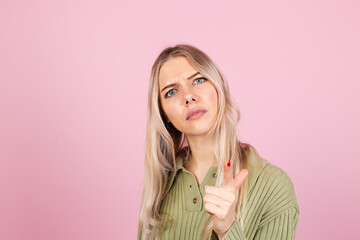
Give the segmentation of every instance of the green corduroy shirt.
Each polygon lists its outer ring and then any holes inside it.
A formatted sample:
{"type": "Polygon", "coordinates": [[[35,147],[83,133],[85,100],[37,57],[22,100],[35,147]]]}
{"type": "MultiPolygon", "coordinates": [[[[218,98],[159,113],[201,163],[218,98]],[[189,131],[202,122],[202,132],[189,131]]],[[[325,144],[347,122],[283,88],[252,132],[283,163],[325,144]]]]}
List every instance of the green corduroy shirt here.
{"type": "MultiPolygon", "coordinates": [[[[241,227],[239,219],[236,219],[223,238],[225,240],[290,240],[294,239],[298,221],[299,209],[293,184],[291,180],[285,171],[262,158],[258,154],[255,149],[250,146],[247,153],[249,174],[248,177],[249,184],[248,193],[248,198],[246,208],[247,213],[244,222],[244,228],[241,227]]],[[[193,240],[200,239],[200,235],[203,225],[208,214],[204,209],[203,197],[205,185],[215,185],[217,167],[210,167],[206,175],[199,186],[196,179],[192,173],[183,167],[183,157],[176,158],[176,170],[171,176],[162,202],[160,211],[163,215],[163,219],[172,219],[171,223],[167,225],[161,235],[161,239],[179,239],[193,240]]],[[[213,230],[210,239],[219,239],[213,230]]],[[[138,239],[141,239],[141,231],[139,228],[138,235],[138,239]]]]}

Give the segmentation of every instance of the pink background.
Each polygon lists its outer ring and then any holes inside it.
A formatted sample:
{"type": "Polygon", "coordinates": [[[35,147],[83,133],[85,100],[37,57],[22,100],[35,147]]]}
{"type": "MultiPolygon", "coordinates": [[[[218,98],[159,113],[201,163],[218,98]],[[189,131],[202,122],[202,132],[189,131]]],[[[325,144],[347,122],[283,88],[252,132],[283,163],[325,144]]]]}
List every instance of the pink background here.
{"type": "Polygon", "coordinates": [[[241,139],[254,145],[263,157],[286,171],[294,183],[300,208],[300,215],[296,239],[360,239],[359,224],[360,115],[360,72],[360,6],[359,1],[278,1],[132,1],[25,1],[1,0],[0,6],[0,240],[112,240],[136,238],[143,172],[147,102],[147,90],[151,65],[162,49],[177,43],[190,43],[202,49],[220,66],[228,80],[233,97],[240,107],[242,118],[240,124],[241,139]]]}

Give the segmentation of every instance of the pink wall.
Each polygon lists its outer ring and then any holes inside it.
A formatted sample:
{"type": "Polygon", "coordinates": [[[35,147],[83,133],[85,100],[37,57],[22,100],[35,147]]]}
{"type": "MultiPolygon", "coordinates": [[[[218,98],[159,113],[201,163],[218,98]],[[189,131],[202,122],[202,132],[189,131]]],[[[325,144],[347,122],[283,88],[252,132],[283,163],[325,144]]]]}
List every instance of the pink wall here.
{"type": "Polygon", "coordinates": [[[359,239],[358,222],[360,212],[359,175],[360,102],[359,95],[360,32],[359,1],[281,1],[277,0],[269,1],[129,1],[24,1],[2,0],[0,7],[0,240],[100,240],[136,239],[140,198],[140,188],[144,170],[143,166],[148,82],[151,65],[162,48],[179,43],[191,43],[210,55],[226,75],[234,98],[239,105],[242,115],[240,126],[241,139],[254,145],[264,158],[285,170],[293,180],[301,212],[296,239],[359,239]]]}

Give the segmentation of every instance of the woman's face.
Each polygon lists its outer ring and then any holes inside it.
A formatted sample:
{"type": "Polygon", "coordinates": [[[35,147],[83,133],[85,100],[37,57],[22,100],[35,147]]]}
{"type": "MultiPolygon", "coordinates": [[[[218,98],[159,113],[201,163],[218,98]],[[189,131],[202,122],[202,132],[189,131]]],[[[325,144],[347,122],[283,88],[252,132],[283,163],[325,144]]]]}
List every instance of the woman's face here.
{"type": "Polygon", "coordinates": [[[174,57],[164,63],[159,72],[159,88],[161,105],[168,120],[173,124],[175,128],[187,135],[201,135],[206,133],[213,127],[215,118],[217,113],[217,92],[213,84],[199,73],[190,63],[185,57],[174,57]],[[192,118],[187,119],[189,112],[198,108],[205,110],[203,115],[199,114],[192,118]]]}

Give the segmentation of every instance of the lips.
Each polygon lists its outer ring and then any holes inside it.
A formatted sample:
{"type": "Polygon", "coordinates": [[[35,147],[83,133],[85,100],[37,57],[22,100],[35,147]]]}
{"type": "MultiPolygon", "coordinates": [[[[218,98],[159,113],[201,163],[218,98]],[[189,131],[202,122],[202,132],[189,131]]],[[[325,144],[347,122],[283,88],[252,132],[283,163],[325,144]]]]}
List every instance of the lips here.
{"type": "Polygon", "coordinates": [[[187,120],[193,115],[200,112],[201,113],[206,113],[207,111],[207,110],[200,108],[196,108],[191,110],[190,110],[188,114],[187,115],[186,120],[187,120]]]}

